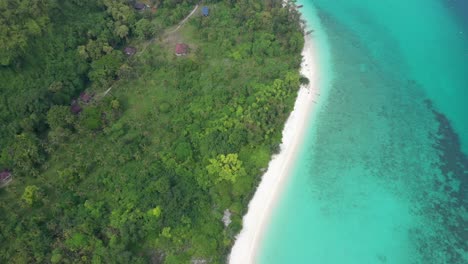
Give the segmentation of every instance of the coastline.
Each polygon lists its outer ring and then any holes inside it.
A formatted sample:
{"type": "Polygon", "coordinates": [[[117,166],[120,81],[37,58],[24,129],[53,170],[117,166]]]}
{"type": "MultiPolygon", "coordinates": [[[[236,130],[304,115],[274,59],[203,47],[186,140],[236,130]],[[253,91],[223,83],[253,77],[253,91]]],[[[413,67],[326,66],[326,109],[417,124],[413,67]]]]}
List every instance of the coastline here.
{"type": "Polygon", "coordinates": [[[280,146],[281,152],[273,156],[249,205],[247,214],[243,218],[243,228],[236,238],[235,243],[228,258],[229,264],[241,264],[254,263],[258,253],[258,247],[263,236],[273,210],[282,192],[295,161],[305,134],[310,122],[310,118],[314,110],[318,93],[318,69],[316,52],[316,48],[310,35],[305,35],[304,47],[302,51],[303,60],[301,66],[300,73],[309,79],[309,84],[300,87],[293,109],[285,124],[282,134],[282,142],[280,146]]]}

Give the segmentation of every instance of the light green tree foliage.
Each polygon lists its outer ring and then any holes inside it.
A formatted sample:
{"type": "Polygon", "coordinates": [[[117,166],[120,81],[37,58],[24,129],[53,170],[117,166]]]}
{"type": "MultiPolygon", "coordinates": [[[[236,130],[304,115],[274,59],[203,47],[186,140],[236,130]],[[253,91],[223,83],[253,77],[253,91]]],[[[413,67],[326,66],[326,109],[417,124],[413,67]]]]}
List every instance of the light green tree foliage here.
{"type": "Polygon", "coordinates": [[[118,100],[114,99],[115,100],[112,100],[110,104],[111,104],[111,108],[115,110],[121,109],[120,108],[120,102],[118,100]]]}
{"type": "Polygon", "coordinates": [[[166,238],[171,238],[172,236],[171,232],[171,228],[169,227],[164,227],[162,231],[162,234],[161,235],[166,238]]]}
{"type": "Polygon", "coordinates": [[[113,0],[102,0],[103,3],[107,9],[107,13],[110,14],[113,20],[114,34],[121,38],[127,38],[129,33],[129,26],[135,22],[135,13],[129,6],[126,1],[120,0],[117,1],[113,0]]]}
{"type": "Polygon", "coordinates": [[[245,120],[247,123],[251,123],[258,127],[260,127],[266,137],[269,137],[277,125],[279,120],[278,117],[284,117],[290,112],[290,102],[285,99],[291,98],[291,94],[300,84],[299,80],[300,76],[296,73],[287,73],[285,79],[276,79],[272,85],[257,85],[258,92],[254,94],[254,100],[246,111],[245,120]]]}
{"type": "Polygon", "coordinates": [[[155,217],[158,218],[161,216],[162,211],[160,206],[158,206],[152,209],[148,212],[150,215],[155,217]]]}
{"type": "Polygon", "coordinates": [[[35,202],[36,203],[39,197],[39,189],[37,186],[33,185],[28,185],[30,186],[26,186],[26,187],[23,194],[21,198],[24,203],[28,206],[32,206],[35,202]]]}
{"type": "Polygon", "coordinates": [[[127,37],[129,33],[129,29],[128,26],[119,24],[120,23],[116,23],[115,31],[114,31],[116,35],[120,37],[121,38],[125,38],[127,37]]]}
{"type": "Polygon", "coordinates": [[[214,159],[210,159],[210,164],[206,167],[209,174],[217,177],[213,182],[217,183],[224,180],[229,181],[233,183],[237,180],[237,178],[245,176],[246,173],[242,165],[242,161],[239,160],[237,154],[229,154],[225,155],[221,154],[214,159]]]}

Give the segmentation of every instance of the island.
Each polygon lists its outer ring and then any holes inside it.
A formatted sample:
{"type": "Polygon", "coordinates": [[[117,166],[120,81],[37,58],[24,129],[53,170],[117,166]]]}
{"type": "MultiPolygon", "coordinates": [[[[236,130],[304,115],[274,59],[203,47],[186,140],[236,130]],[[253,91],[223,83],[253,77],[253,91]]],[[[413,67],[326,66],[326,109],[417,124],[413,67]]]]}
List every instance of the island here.
{"type": "Polygon", "coordinates": [[[225,263],[243,224],[242,220],[273,155],[279,153],[286,121],[298,100],[303,97],[302,114],[311,107],[310,91],[306,89],[310,76],[300,71],[304,41],[304,28],[295,5],[279,1],[232,1],[152,0],[130,1],[92,0],[34,1],[8,0],[0,3],[0,170],[2,174],[0,193],[0,263],[225,263]]]}

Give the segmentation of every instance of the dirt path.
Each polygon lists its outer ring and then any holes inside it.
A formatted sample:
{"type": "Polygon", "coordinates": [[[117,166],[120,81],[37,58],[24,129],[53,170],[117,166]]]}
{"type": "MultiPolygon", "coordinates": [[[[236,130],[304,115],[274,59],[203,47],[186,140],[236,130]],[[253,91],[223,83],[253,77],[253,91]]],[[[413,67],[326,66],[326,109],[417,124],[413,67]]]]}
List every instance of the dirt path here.
{"type": "MultiPolygon", "coordinates": [[[[190,14],[183,19],[174,30],[168,31],[170,32],[165,33],[165,35],[169,35],[177,32],[188,20],[192,15],[194,15],[197,10],[199,6],[199,4],[197,4],[194,8],[190,13],[190,14]]],[[[143,53],[150,44],[156,40],[156,36],[155,38],[148,40],[144,45],[142,50],[137,53],[143,53]]],[[[113,85],[107,89],[102,95],[102,97],[104,97],[112,90],[113,86],[113,85]]]]}
{"type": "Polygon", "coordinates": [[[188,16],[183,19],[178,25],[175,29],[167,33],[169,33],[170,34],[175,32],[181,28],[194,13],[195,13],[199,6],[199,4],[197,4],[188,16]]]}

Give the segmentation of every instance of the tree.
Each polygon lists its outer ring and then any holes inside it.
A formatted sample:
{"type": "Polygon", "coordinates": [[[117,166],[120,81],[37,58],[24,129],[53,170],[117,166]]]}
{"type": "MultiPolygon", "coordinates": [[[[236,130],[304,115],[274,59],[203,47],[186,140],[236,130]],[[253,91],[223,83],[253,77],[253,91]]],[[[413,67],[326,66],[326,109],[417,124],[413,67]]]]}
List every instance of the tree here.
{"type": "Polygon", "coordinates": [[[274,55],[278,48],[275,42],[275,36],[271,34],[265,33],[257,37],[253,44],[252,51],[253,49],[253,55],[254,55],[259,58],[266,56],[264,55],[268,55],[270,56],[274,55]]]}
{"type": "Polygon", "coordinates": [[[161,235],[166,238],[171,238],[172,236],[171,231],[171,227],[164,227],[162,231],[161,235]]]}
{"type": "Polygon", "coordinates": [[[65,245],[72,251],[77,251],[79,250],[88,244],[88,240],[86,236],[80,233],[75,233],[69,237],[65,242],[65,245]]]}
{"type": "Polygon", "coordinates": [[[110,105],[113,110],[118,111],[120,108],[120,103],[117,99],[113,99],[110,103],[110,105]]]}
{"type": "Polygon", "coordinates": [[[56,129],[57,128],[66,128],[71,125],[74,121],[74,117],[70,110],[68,106],[63,106],[55,105],[51,107],[47,113],[47,122],[52,130],[56,129]]]}
{"type": "Polygon", "coordinates": [[[56,263],[60,263],[61,260],[62,262],[63,256],[60,251],[61,250],[54,250],[52,253],[51,260],[50,258],[51,263],[56,264],[56,263]]]}
{"type": "Polygon", "coordinates": [[[182,141],[182,142],[177,145],[174,151],[178,160],[183,161],[184,161],[192,157],[192,150],[191,145],[187,142],[182,141]]]}
{"type": "Polygon", "coordinates": [[[242,166],[242,161],[239,160],[237,154],[229,154],[225,155],[221,154],[215,159],[210,159],[210,164],[206,168],[209,174],[218,177],[214,180],[216,184],[218,182],[224,180],[229,181],[233,183],[237,180],[238,177],[242,177],[247,174],[242,166]]]}
{"type": "Polygon", "coordinates": [[[0,2],[0,49],[0,65],[8,65],[13,62],[13,60],[25,52],[29,42],[32,37],[36,37],[40,35],[46,27],[49,22],[48,9],[49,11],[51,1],[41,0],[32,1],[16,0],[4,0],[0,2]]]}
{"type": "Polygon", "coordinates": [[[288,44],[291,52],[297,52],[301,50],[304,44],[304,38],[302,34],[298,32],[294,33],[290,39],[288,44]]]}
{"type": "Polygon", "coordinates": [[[122,79],[126,79],[130,78],[136,74],[133,73],[135,73],[134,69],[130,66],[127,64],[125,63],[121,65],[117,73],[118,77],[122,79]]]}
{"type": "Polygon", "coordinates": [[[24,203],[28,206],[30,207],[37,203],[39,198],[40,198],[39,188],[37,186],[33,185],[27,185],[25,189],[21,198],[24,203]]]}
{"type": "Polygon", "coordinates": [[[101,112],[97,108],[93,107],[87,107],[89,108],[85,108],[80,117],[82,123],[84,127],[85,128],[89,130],[96,130],[100,128],[102,124],[101,116],[101,112]]]}
{"type": "Polygon", "coordinates": [[[95,82],[96,85],[101,86],[107,86],[109,82],[115,78],[122,62],[123,58],[121,52],[114,51],[108,54],[107,54],[96,60],[91,63],[91,69],[88,75],[91,81],[95,82]]]}
{"type": "Polygon", "coordinates": [[[129,31],[129,26],[133,24],[135,20],[135,13],[130,8],[124,1],[104,0],[102,2],[107,9],[107,13],[112,17],[114,28],[114,35],[120,38],[127,38],[129,31]]]}
{"type": "Polygon", "coordinates": [[[126,38],[128,36],[129,30],[128,26],[124,25],[120,25],[116,24],[115,30],[115,34],[121,38],[126,38]]]}
{"type": "Polygon", "coordinates": [[[38,172],[36,166],[38,166],[44,159],[43,153],[39,147],[39,142],[36,136],[32,134],[24,134],[17,135],[13,144],[9,152],[13,154],[10,157],[10,161],[13,165],[15,169],[19,174],[26,175],[31,175],[36,176],[38,172]]]}
{"type": "Polygon", "coordinates": [[[154,34],[155,28],[154,28],[152,23],[147,19],[143,19],[145,18],[141,19],[135,24],[135,35],[140,39],[147,39],[151,38],[154,34]]]}
{"type": "Polygon", "coordinates": [[[109,44],[107,38],[99,38],[96,40],[92,39],[88,40],[87,44],[85,45],[78,46],[77,49],[79,56],[89,61],[93,60],[97,60],[103,56],[103,55],[111,53],[113,49],[109,44]]]}
{"type": "Polygon", "coordinates": [[[68,129],[60,127],[58,127],[48,132],[48,142],[47,151],[51,151],[55,148],[59,146],[61,144],[65,142],[65,140],[71,136],[72,132],[68,129]]]}
{"type": "Polygon", "coordinates": [[[160,206],[158,206],[152,209],[148,212],[150,215],[155,217],[158,218],[162,215],[161,214],[162,211],[160,206]]]}

